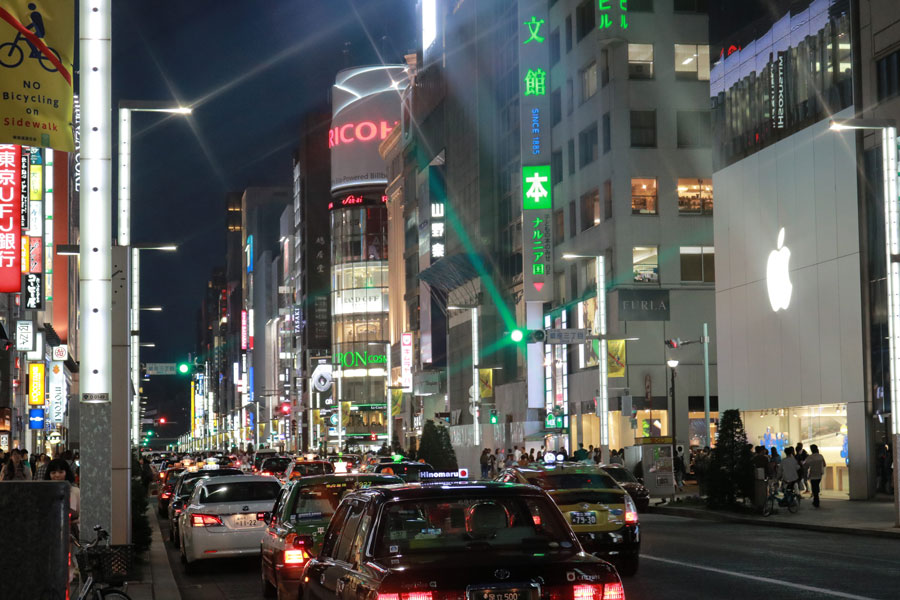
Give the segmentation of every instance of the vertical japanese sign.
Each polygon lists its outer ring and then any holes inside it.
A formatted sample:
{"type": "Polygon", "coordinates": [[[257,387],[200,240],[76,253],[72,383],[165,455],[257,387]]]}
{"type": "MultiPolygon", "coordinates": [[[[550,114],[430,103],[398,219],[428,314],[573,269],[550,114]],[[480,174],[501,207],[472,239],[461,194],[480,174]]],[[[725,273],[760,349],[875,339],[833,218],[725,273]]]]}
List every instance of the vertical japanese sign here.
{"type": "Polygon", "coordinates": [[[55,424],[62,424],[67,406],[67,383],[63,363],[58,361],[53,361],[50,367],[48,396],[50,405],[50,411],[49,420],[55,424]]]}
{"type": "Polygon", "coordinates": [[[21,320],[16,323],[16,351],[33,352],[34,350],[35,341],[34,328],[34,322],[21,320]]]}
{"type": "Polygon", "coordinates": [[[21,146],[3,143],[0,147],[0,293],[19,292],[21,288],[21,187],[21,146]]]}
{"type": "Polygon", "coordinates": [[[73,106],[73,80],[75,17],[75,2],[68,0],[58,0],[53,2],[4,2],[0,10],[0,40],[4,41],[0,64],[0,116],[0,141],[18,143],[70,152],[74,150],[72,122],[73,106]]]}
{"type": "Polygon", "coordinates": [[[403,392],[412,392],[413,386],[413,337],[412,333],[402,333],[401,338],[401,383],[403,392]]]}
{"type": "Polygon", "coordinates": [[[523,218],[523,257],[524,301],[547,302],[553,300],[552,179],[550,164],[550,86],[549,25],[547,3],[541,0],[521,0],[519,4],[519,40],[520,114],[522,177],[521,187],[523,218]]]}
{"type": "Polygon", "coordinates": [[[45,366],[43,362],[32,362],[28,364],[28,405],[44,405],[45,384],[44,380],[45,372],[45,366]]]}
{"type": "Polygon", "coordinates": [[[39,273],[29,273],[22,276],[24,281],[23,287],[24,289],[24,308],[32,310],[42,310],[44,305],[43,298],[43,275],[39,273]]]}
{"type": "Polygon", "coordinates": [[[23,147],[20,152],[20,226],[23,231],[29,227],[29,193],[30,171],[30,153],[23,147]]]}
{"type": "Polygon", "coordinates": [[[598,28],[602,30],[617,28],[623,30],[628,29],[627,16],[627,0],[598,0],[598,10],[600,18],[598,28]]]}
{"type": "Polygon", "coordinates": [[[245,310],[241,310],[241,349],[245,351],[248,347],[249,330],[248,319],[248,312],[245,310]]]}

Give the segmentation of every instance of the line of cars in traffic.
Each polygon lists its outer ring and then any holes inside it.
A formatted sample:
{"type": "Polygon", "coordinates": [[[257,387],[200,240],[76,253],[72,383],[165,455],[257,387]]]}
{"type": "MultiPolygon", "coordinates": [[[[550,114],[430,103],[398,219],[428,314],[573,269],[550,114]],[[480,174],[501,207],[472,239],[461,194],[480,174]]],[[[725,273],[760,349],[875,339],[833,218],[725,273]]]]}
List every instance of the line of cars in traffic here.
{"type": "Polygon", "coordinates": [[[352,456],[317,461],[269,454],[249,465],[252,475],[228,464],[175,466],[161,473],[160,511],[170,520],[170,539],[180,550],[185,571],[192,572],[200,562],[220,557],[259,554],[261,562],[261,587],[265,597],[313,600],[361,598],[367,600],[617,600],[625,596],[620,577],[632,575],[639,569],[640,529],[638,512],[650,501],[645,489],[624,469],[565,462],[507,467],[492,481],[467,480],[465,471],[437,472],[428,464],[395,457],[369,461],[352,456]]]}

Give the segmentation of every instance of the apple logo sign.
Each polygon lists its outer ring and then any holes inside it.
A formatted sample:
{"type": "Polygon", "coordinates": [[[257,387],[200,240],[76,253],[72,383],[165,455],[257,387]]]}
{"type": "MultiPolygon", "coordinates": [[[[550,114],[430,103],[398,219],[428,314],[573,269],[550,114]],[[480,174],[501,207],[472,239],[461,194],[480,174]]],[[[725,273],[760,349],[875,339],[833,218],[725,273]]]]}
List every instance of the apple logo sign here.
{"type": "Polygon", "coordinates": [[[790,280],[789,263],[791,254],[790,249],[784,246],[785,229],[781,228],[778,235],[777,244],[777,250],[771,251],[768,258],[766,275],[768,295],[773,311],[786,310],[789,306],[792,294],[792,284],[790,280]]]}

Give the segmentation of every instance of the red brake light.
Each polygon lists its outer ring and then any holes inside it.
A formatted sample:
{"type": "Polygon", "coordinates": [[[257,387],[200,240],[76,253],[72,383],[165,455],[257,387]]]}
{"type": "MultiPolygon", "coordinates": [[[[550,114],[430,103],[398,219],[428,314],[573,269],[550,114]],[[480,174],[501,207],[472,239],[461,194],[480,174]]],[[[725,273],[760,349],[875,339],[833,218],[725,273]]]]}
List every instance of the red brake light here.
{"type": "Polygon", "coordinates": [[[402,593],[400,595],[402,600],[432,600],[432,593],[429,591],[412,591],[414,592],[402,593]]]}
{"type": "Polygon", "coordinates": [[[377,596],[377,600],[400,600],[399,594],[393,593],[387,593],[389,594],[382,593],[378,593],[377,596]]]}
{"type": "Polygon", "coordinates": [[[271,472],[267,471],[263,471],[259,474],[266,476],[271,476],[272,474],[271,472]]]}
{"type": "Polygon", "coordinates": [[[601,584],[578,584],[573,587],[573,600],[602,600],[603,596],[603,590],[604,586],[601,584]]]}
{"type": "Polygon", "coordinates": [[[215,515],[203,514],[191,514],[191,524],[195,527],[200,527],[218,525],[223,525],[221,518],[215,515]]]}
{"type": "Polygon", "coordinates": [[[637,510],[636,506],[630,496],[626,494],[625,497],[625,521],[626,525],[633,525],[637,524],[639,519],[637,510]]]}
{"type": "Polygon", "coordinates": [[[172,496],[171,492],[166,491],[161,494],[161,498],[164,499],[168,499],[172,496]]]}
{"type": "Polygon", "coordinates": [[[284,565],[297,565],[305,563],[306,555],[304,550],[284,550],[284,565]]]}
{"type": "Polygon", "coordinates": [[[606,584],[604,587],[602,600],[625,600],[625,595],[623,585],[619,582],[606,584]]]}

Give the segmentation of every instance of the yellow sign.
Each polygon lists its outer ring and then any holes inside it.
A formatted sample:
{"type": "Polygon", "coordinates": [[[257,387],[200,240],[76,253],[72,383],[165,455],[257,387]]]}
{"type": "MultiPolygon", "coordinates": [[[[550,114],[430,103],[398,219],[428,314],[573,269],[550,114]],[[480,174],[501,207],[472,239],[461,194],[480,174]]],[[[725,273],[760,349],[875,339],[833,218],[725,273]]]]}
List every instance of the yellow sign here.
{"type": "Polygon", "coordinates": [[[324,420],[321,415],[321,411],[319,409],[315,409],[311,412],[313,413],[313,421],[315,425],[324,426],[324,420]]]}
{"type": "Polygon", "coordinates": [[[341,402],[341,425],[346,428],[349,424],[350,420],[350,412],[351,402],[341,402]]]}
{"type": "Polygon", "coordinates": [[[479,382],[480,386],[479,389],[480,398],[493,398],[494,394],[493,373],[493,369],[479,369],[479,382]]]}
{"type": "Polygon", "coordinates": [[[625,340],[613,340],[611,339],[607,341],[608,365],[608,378],[625,377],[626,357],[626,347],[625,340]]]}
{"type": "Polygon", "coordinates": [[[43,362],[34,362],[28,364],[28,405],[43,405],[45,392],[45,366],[43,362]]]}
{"type": "Polygon", "coordinates": [[[391,415],[400,415],[402,410],[403,390],[399,389],[391,389],[391,415]]]}
{"type": "Polygon", "coordinates": [[[69,152],[74,152],[74,138],[72,129],[75,13],[75,2],[71,0],[43,0],[39,3],[19,2],[4,2],[0,10],[0,84],[0,142],[48,148],[69,152]]]}
{"type": "Polygon", "coordinates": [[[193,426],[193,430],[192,434],[196,436],[197,428],[197,420],[195,412],[195,406],[196,386],[194,381],[191,381],[190,404],[191,422],[193,426]]]}
{"type": "Polygon", "coordinates": [[[28,273],[30,269],[30,240],[29,236],[23,235],[21,238],[21,269],[22,273],[28,273]]]}

